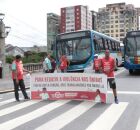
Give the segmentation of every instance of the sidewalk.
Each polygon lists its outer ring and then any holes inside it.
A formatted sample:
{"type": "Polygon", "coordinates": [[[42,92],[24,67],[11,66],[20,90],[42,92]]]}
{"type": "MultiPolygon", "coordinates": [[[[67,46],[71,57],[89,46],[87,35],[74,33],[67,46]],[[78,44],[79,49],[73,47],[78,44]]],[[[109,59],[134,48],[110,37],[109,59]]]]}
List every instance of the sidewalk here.
{"type": "MultiPolygon", "coordinates": [[[[0,79],[0,94],[8,92],[12,92],[14,89],[13,81],[10,76],[4,79],[0,79]]],[[[32,75],[41,74],[43,73],[41,72],[36,72],[32,73],[32,75]]],[[[27,89],[27,88],[26,87],[26,89],[27,89]]]]}

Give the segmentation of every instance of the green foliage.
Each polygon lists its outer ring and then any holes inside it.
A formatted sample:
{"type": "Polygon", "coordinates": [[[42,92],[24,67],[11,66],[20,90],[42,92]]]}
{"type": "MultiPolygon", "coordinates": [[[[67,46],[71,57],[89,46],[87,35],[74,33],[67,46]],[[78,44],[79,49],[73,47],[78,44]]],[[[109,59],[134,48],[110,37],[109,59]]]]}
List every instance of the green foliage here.
{"type": "MultiPolygon", "coordinates": [[[[31,53],[26,53],[24,57],[23,56],[22,60],[24,64],[27,63],[38,63],[43,61],[46,56],[47,53],[45,52],[38,52],[40,53],[34,52],[29,52],[31,53]]],[[[11,64],[14,58],[13,56],[6,56],[6,62],[10,64],[11,64]]]]}
{"type": "Polygon", "coordinates": [[[7,63],[11,64],[14,58],[14,56],[6,56],[6,63],[7,63]]]}

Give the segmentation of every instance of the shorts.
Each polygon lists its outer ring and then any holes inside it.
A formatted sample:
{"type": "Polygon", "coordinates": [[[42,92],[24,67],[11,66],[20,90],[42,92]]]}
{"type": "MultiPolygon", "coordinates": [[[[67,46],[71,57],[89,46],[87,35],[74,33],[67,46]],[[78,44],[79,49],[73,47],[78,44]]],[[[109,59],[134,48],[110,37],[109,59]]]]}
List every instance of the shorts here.
{"type": "Polygon", "coordinates": [[[107,80],[108,84],[109,82],[110,88],[115,89],[116,89],[116,85],[115,78],[108,78],[107,80]]]}

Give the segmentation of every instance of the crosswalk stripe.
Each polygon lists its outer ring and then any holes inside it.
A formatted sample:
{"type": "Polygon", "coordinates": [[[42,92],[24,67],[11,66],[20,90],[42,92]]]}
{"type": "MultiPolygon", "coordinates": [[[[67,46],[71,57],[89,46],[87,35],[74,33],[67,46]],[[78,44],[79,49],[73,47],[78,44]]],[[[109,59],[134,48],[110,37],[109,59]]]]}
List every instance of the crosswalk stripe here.
{"type": "Polygon", "coordinates": [[[86,130],[111,130],[113,126],[117,121],[123,112],[126,108],[128,104],[127,102],[121,102],[118,104],[112,104],[104,113],[99,116],[99,118],[98,118],[90,125],[89,126],[86,130]]]}
{"type": "Polygon", "coordinates": [[[15,98],[13,98],[8,100],[2,101],[0,101],[0,106],[3,105],[10,103],[15,101],[15,98]]]}
{"type": "Polygon", "coordinates": [[[69,100],[62,100],[64,101],[57,100],[59,101],[54,101],[54,102],[44,106],[36,110],[29,113],[16,118],[3,123],[1,123],[0,128],[0,130],[10,130],[15,128],[25,123],[41,116],[57,108],[58,107],[59,107],[69,102],[69,100]],[[10,129],[9,127],[10,125],[10,129]]]}
{"type": "Polygon", "coordinates": [[[51,128],[51,130],[58,130],[60,129],[70,122],[75,119],[88,110],[93,106],[96,104],[92,102],[88,102],[87,101],[83,102],[76,106],[70,110],[61,115],[60,116],[53,119],[47,123],[41,126],[34,130],[47,130],[51,128]]]}
{"type": "Polygon", "coordinates": [[[140,117],[137,124],[136,130],[140,130],[140,117]]]}
{"type": "MultiPolygon", "coordinates": [[[[140,92],[134,91],[117,91],[118,94],[127,94],[136,95],[140,95],[140,92]]],[[[110,91],[107,91],[108,94],[112,94],[114,92],[110,91]]]]}
{"type": "Polygon", "coordinates": [[[7,108],[0,111],[0,116],[2,116],[8,114],[9,114],[16,111],[29,106],[39,102],[40,101],[26,101],[28,102],[24,102],[13,106],[7,108]]]}

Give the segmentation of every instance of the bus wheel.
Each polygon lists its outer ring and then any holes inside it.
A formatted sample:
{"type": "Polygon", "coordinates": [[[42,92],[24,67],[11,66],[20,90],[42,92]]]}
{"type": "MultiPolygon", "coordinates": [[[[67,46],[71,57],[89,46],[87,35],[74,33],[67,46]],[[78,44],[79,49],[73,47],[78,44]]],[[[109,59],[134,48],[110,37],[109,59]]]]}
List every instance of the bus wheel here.
{"type": "Polygon", "coordinates": [[[130,75],[133,74],[133,69],[129,69],[129,73],[130,75]]]}

